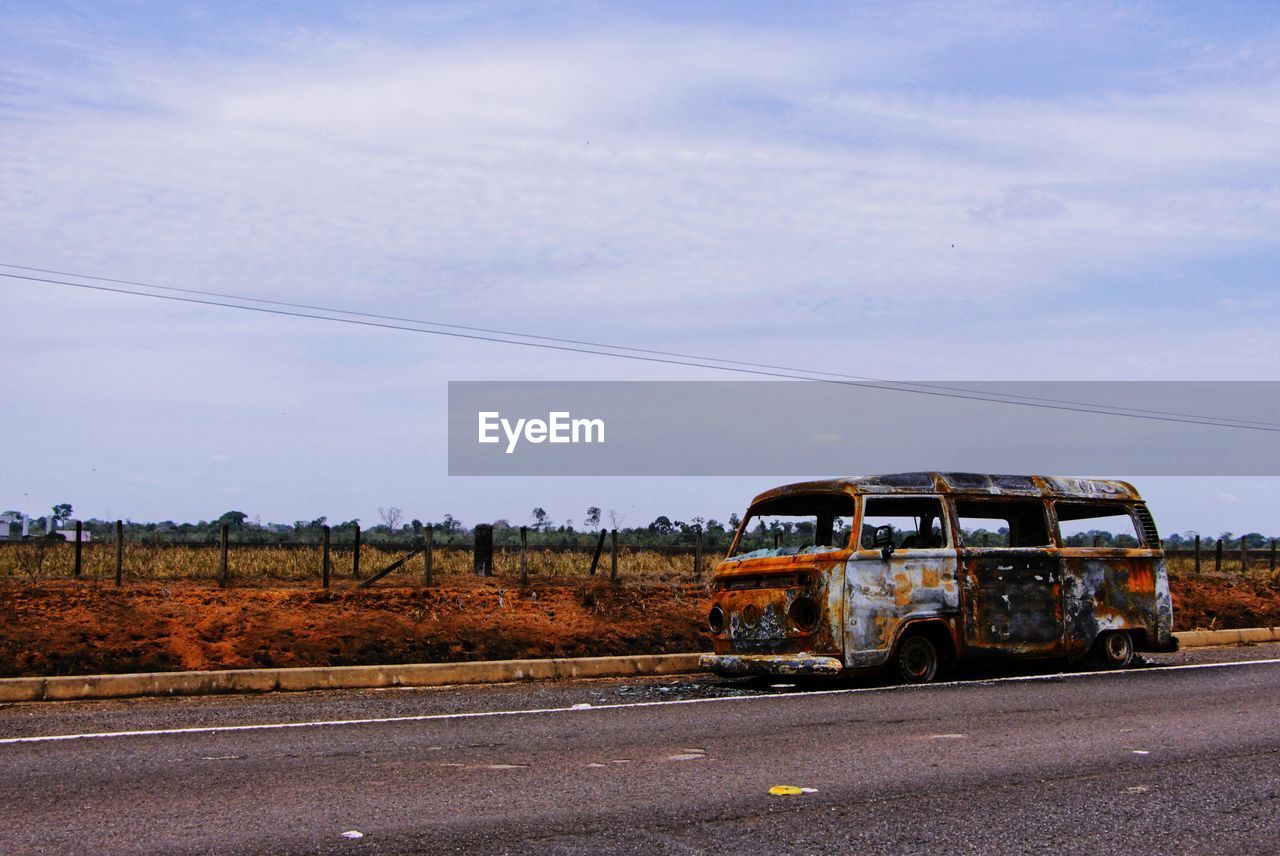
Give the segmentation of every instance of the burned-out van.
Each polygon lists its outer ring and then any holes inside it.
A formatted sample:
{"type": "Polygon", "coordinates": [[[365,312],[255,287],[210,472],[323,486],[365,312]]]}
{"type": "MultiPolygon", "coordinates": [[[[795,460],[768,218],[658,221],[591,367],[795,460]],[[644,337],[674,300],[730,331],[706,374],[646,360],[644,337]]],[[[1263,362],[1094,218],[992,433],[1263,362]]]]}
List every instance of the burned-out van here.
{"type": "Polygon", "coordinates": [[[702,667],[724,675],[775,674],[837,675],[851,670],[890,667],[904,682],[925,683],[947,673],[956,662],[983,655],[1089,657],[1110,668],[1126,667],[1136,651],[1173,650],[1172,606],[1161,544],[1153,518],[1133,485],[1121,481],[1033,476],[956,473],[905,473],[792,484],[769,491],[754,499],[713,579],[713,604],[707,617],[715,652],[702,657],[702,667]]]}

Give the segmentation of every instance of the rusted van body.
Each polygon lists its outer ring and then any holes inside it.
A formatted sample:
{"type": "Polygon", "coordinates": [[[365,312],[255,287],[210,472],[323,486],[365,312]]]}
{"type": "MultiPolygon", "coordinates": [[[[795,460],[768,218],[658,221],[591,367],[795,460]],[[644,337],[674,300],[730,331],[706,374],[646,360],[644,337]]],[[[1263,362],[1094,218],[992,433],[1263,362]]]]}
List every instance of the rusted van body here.
{"type": "Polygon", "coordinates": [[[1133,485],[1121,481],[1033,476],[956,473],[908,473],[789,484],[755,498],[713,578],[713,604],[708,617],[715,653],[702,657],[702,667],[726,675],[771,674],[837,675],[851,670],[893,667],[903,680],[923,683],[946,673],[955,662],[982,655],[1093,657],[1112,668],[1128,665],[1135,650],[1172,650],[1172,606],[1160,539],[1151,515],[1133,485]]]}

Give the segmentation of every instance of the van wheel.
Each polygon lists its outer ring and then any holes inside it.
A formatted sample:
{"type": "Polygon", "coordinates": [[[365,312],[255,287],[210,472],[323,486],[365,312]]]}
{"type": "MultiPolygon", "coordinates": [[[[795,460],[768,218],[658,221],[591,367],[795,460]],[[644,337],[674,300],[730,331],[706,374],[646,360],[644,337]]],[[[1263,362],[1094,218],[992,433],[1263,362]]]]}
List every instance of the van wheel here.
{"type": "Polygon", "coordinates": [[[1128,667],[1133,662],[1134,652],[1134,646],[1132,638],[1128,633],[1120,631],[1113,631],[1102,634],[1095,643],[1094,654],[1094,659],[1097,664],[1107,669],[1120,669],[1128,667]]]}
{"type": "Polygon", "coordinates": [[[902,681],[909,684],[921,684],[933,681],[938,675],[940,664],[940,656],[934,644],[926,635],[913,635],[904,640],[900,645],[896,657],[897,672],[902,681]]]}

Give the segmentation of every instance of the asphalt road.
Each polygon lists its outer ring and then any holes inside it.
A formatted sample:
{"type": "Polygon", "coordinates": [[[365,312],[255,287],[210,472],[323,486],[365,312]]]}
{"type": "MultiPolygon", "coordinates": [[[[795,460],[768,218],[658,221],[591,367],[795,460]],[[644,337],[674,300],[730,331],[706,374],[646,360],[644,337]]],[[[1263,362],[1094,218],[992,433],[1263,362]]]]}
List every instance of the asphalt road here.
{"type": "Polygon", "coordinates": [[[852,685],[833,690],[748,686],[705,679],[101,702],[8,705],[0,711],[0,852],[706,852],[751,851],[790,853],[920,850],[990,852],[1273,852],[1280,848],[1280,645],[1161,657],[1162,665],[1122,672],[998,677],[915,689],[852,685]],[[768,788],[782,784],[814,789],[797,796],[771,796],[768,788]]]}

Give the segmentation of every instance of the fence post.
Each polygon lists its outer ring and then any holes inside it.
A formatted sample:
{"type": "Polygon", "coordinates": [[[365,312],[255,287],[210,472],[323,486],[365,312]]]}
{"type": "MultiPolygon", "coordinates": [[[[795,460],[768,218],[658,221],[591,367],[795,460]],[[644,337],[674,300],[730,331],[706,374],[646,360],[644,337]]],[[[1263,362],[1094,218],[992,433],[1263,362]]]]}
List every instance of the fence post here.
{"type": "Polygon", "coordinates": [[[597,543],[592,559],[589,571],[589,576],[595,576],[602,551],[606,536],[606,530],[600,529],[599,536],[597,543]]]}
{"type": "Polygon", "coordinates": [[[989,547],[989,537],[990,533],[984,530],[982,538],[982,547],[989,547]]]}
{"type": "Polygon", "coordinates": [[[424,553],[424,586],[430,586],[433,584],[433,555],[434,531],[432,526],[428,525],[425,532],[426,538],[424,553]]]}
{"type": "Polygon", "coordinates": [[[75,543],[74,566],[74,577],[78,579],[82,576],[82,521],[77,520],[75,526],[75,543]]]}
{"type": "Polygon", "coordinates": [[[773,534],[774,534],[774,550],[780,550],[782,546],[782,532],[775,530],[773,534]]]}
{"type": "Polygon", "coordinates": [[[520,582],[522,586],[528,585],[528,567],[527,544],[527,527],[522,525],[520,528],[520,582]]]}
{"type": "Polygon", "coordinates": [[[1197,574],[1201,574],[1201,536],[1197,534],[1195,538],[1194,572],[1197,574]]]}
{"type": "Polygon", "coordinates": [[[1269,570],[1273,575],[1276,570],[1277,548],[1277,540],[1273,538],[1270,542],[1269,566],[1269,570]]]}
{"type": "Polygon", "coordinates": [[[330,588],[330,528],[327,524],[322,527],[322,587],[326,589],[330,588]]]}
{"type": "Polygon", "coordinates": [[[354,531],[353,562],[353,579],[360,579],[360,562],[361,534],[360,525],[356,523],[354,531]]]}
{"type": "Polygon", "coordinates": [[[1215,556],[1214,573],[1221,573],[1222,556],[1223,552],[1223,540],[1219,537],[1216,541],[1215,552],[1215,556]]]}
{"type": "Polygon", "coordinates": [[[227,523],[223,523],[220,528],[220,555],[219,586],[223,588],[227,586],[229,577],[228,566],[228,552],[229,526],[227,523]]]}
{"type": "Polygon", "coordinates": [[[703,534],[701,526],[696,526],[695,531],[694,575],[696,579],[701,578],[703,561],[703,534]]]}
{"type": "Polygon", "coordinates": [[[122,520],[116,520],[116,545],[115,578],[115,585],[119,588],[122,584],[123,562],[123,524],[122,520]]]}
{"type": "Polygon", "coordinates": [[[611,570],[610,579],[615,582],[618,577],[618,559],[617,536],[617,529],[610,530],[611,550],[611,570]]]}
{"type": "Polygon", "coordinates": [[[493,527],[489,524],[477,524],[474,529],[473,564],[475,575],[484,577],[493,576],[493,527]]]}
{"type": "Polygon", "coordinates": [[[1248,554],[1247,541],[1244,535],[1241,535],[1240,542],[1240,571],[1242,576],[1247,575],[1248,563],[1248,554]]]}

